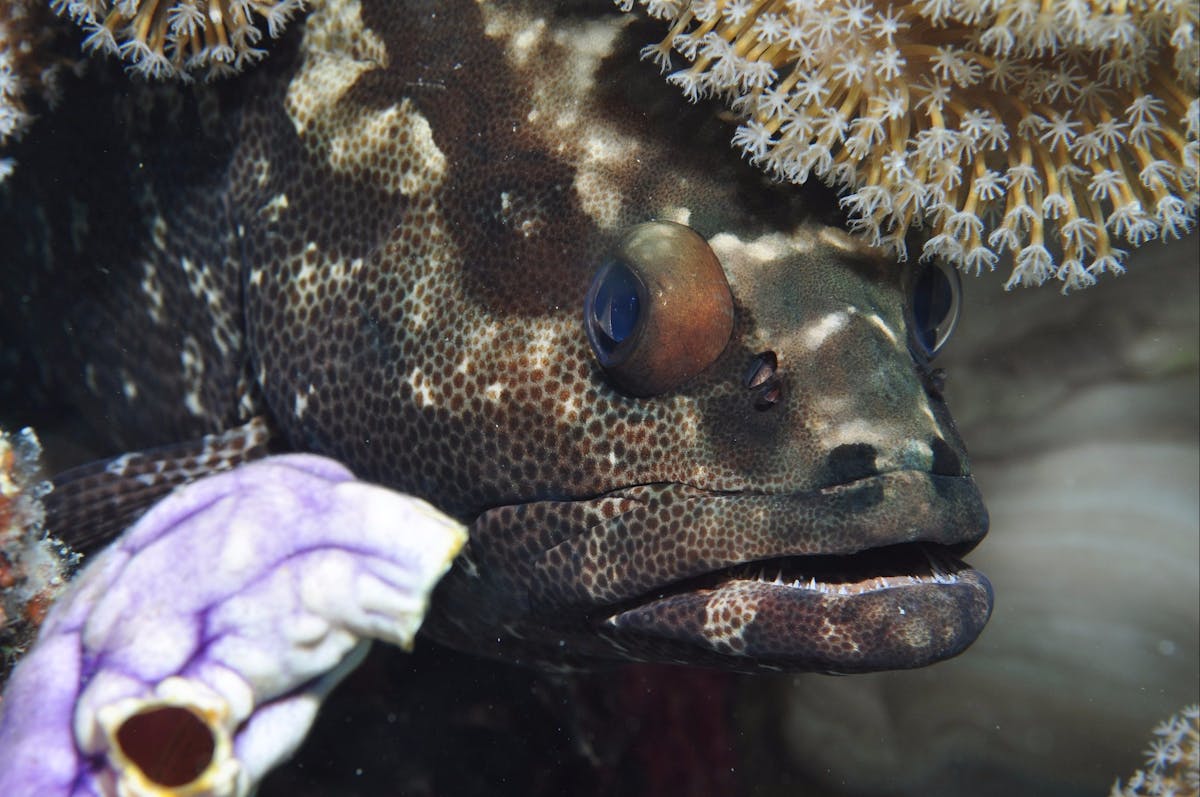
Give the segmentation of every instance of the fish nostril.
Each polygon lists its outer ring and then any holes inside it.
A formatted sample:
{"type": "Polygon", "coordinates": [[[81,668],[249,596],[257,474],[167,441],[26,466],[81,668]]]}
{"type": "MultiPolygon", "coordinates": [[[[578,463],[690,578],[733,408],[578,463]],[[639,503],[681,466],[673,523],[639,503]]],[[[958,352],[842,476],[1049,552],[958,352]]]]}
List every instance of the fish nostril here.
{"type": "Polygon", "coordinates": [[[941,438],[933,438],[930,442],[932,453],[932,463],[930,469],[933,474],[948,476],[964,476],[964,472],[961,458],[947,442],[941,438]]]}
{"type": "Polygon", "coordinates": [[[877,475],[879,473],[876,463],[877,452],[874,446],[863,443],[837,445],[828,455],[826,465],[830,478],[830,483],[839,484],[847,483],[877,475]]]}
{"type": "Polygon", "coordinates": [[[779,402],[782,396],[782,383],[777,379],[772,379],[770,382],[766,383],[758,393],[754,402],[755,409],[761,411],[769,409],[779,402]]]}
{"type": "Polygon", "coordinates": [[[748,390],[759,386],[775,375],[778,365],[777,357],[774,351],[767,350],[755,356],[745,374],[743,384],[748,390]]]}
{"type": "Polygon", "coordinates": [[[754,357],[743,378],[743,386],[754,393],[754,409],[761,411],[769,409],[779,402],[782,397],[783,384],[778,374],[778,360],[775,352],[767,349],[754,357]]]}

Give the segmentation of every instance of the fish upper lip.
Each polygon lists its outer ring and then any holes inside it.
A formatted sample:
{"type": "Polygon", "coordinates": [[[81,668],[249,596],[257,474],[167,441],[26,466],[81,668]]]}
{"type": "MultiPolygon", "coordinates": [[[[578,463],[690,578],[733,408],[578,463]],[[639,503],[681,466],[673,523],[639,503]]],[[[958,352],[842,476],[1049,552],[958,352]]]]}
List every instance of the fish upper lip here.
{"type": "Polygon", "coordinates": [[[627,611],[652,602],[692,592],[708,592],[737,581],[742,581],[787,589],[803,589],[830,595],[853,596],[877,590],[936,584],[950,585],[960,583],[960,577],[979,573],[958,557],[953,547],[931,542],[912,542],[869,549],[851,554],[831,555],[818,554],[778,557],[741,562],[652,589],[646,593],[599,609],[594,616],[609,621],[627,611]]]}
{"type": "Polygon", "coordinates": [[[709,490],[681,483],[656,483],[624,486],[604,493],[599,499],[627,497],[636,501],[642,491],[648,500],[666,491],[685,506],[683,518],[675,525],[638,524],[627,521],[632,512],[623,512],[561,542],[532,558],[534,577],[557,605],[616,606],[686,581],[757,562],[860,554],[906,543],[937,544],[957,556],[973,548],[985,535],[989,521],[978,490],[970,476],[945,476],[917,470],[895,470],[839,484],[790,493],[709,490]],[[584,585],[580,579],[555,578],[549,571],[551,558],[594,573],[613,573],[601,587],[584,585]],[[740,536],[725,531],[736,523],[745,524],[747,514],[757,529],[740,536]],[[688,531],[704,536],[703,551],[688,547],[688,531]],[[679,550],[689,554],[682,562],[672,555],[679,550]],[[622,562],[618,571],[610,563],[622,562]]]}

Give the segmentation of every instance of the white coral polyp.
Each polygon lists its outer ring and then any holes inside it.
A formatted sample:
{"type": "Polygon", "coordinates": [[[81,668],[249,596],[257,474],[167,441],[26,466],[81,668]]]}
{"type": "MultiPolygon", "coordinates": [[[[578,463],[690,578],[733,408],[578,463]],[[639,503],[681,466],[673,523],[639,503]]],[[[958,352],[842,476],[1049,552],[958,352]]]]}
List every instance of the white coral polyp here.
{"type": "Polygon", "coordinates": [[[1117,7],[1102,0],[922,0],[911,6],[876,0],[708,0],[690,4],[640,0],[654,17],[674,22],[666,40],[646,50],[690,100],[717,95],[745,118],[732,138],[751,160],[778,178],[801,184],[813,175],[843,189],[853,230],[901,256],[904,233],[918,224],[930,228],[923,255],[943,257],[969,271],[992,267],[1004,256],[1014,264],[1009,286],[1059,280],[1065,289],[1089,285],[1104,271],[1120,271],[1120,238],[1133,245],[1180,236],[1194,227],[1198,202],[1197,4],[1192,0],[1132,0],[1117,7]],[[688,63],[672,63],[672,49],[688,63]]]}
{"type": "Polygon", "coordinates": [[[270,35],[278,38],[289,19],[305,8],[304,0],[51,0],[51,8],[57,13],[68,16],[81,25],[88,34],[84,48],[117,56],[129,63],[129,70],[144,77],[158,79],[175,77],[186,79],[199,75],[209,79],[235,73],[263,57],[267,51],[254,46],[262,37],[259,20],[265,21],[270,35]],[[168,8],[165,14],[160,12],[165,4],[168,8]]]}

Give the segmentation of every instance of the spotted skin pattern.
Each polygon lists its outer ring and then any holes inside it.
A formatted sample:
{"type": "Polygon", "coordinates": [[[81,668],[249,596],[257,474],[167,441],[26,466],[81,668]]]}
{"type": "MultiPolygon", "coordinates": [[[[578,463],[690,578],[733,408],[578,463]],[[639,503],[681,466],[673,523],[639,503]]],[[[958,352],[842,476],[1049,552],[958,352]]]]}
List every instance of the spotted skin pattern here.
{"type": "MultiPolygon", "coordinates": [[[[991,609],[987,580],[947,554],[974,546],[988,523],[952,419],[909,344],[909,298],[916,267],[885,262],[828,223],[828,204],[770,185],[726,148],[728,129],[706,109],[686,108],[636,55],[648,33],[605,3],[352,1],[317,4],[299,35],[222,107],[224,125],[234,125],[219,186],[196,201],[221,209],[204,220],[165,197],[163,258],[139,261],[151,286],[186,283],[180,264],[204,232],[206,274],[225,288],[204,297],[219,322],[235,297],[244,323],[194,354],[192,370],[220,367],[226,400],[179,407],[171,428],[210,432],[262,413],[288,447],[336,456],[361,476],[423,497],[471,524],[471,543],[438,592],[425,631],[450,645],[507,659],[560,665],[608,659],[678,661],[736,669],[856,671],[918,666],[958,653],[978,635],[991,609]],[[733,334],[721,354],[694,378],[663,394],[635,399],[614,387],[590,350],[581,310],[593,274],[629,227],[655,218],[687,224],[705,238],[725,270],[735,309],[733,334]],[[764,409],[744,383],[747,367],[768,350],[777,358],[778,400],[764,409]],[[881,548],[864,570],[850,554],[881,548]],[[237,261],[238,285],[229,288],[229,258],[237,261]],[[228,376],[230,362],[243,364],[240,381],[228,376]]],[[[168,384],[189,377],[185,369],[162,368],[152,378],[168,384]]],[[[130,400],[111,390],[92,400],[106,405],[130,400]]]]}

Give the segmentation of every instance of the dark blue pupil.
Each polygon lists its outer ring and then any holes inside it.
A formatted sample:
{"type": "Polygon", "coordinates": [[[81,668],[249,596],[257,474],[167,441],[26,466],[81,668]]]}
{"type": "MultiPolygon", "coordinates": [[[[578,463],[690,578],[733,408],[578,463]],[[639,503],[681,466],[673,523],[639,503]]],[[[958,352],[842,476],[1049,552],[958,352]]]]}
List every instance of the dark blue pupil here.
{"type": "Polygon", "coordinates": [[[939,328],[946,319],[952,307],[954,289],[945,273],[939,267],[933,266],[922,270],[914,285],[912,302],[914,325],[914,335],[926,354],[931,355],[937,351],[939,328]]]}
{"type": "Polygon", "coordinates": [[[611,355],[620,343],[630,336],[636,327],[639,313],[638,281],[629,268],[619,262],[613,262],[605,267],[597,274],[591,291],[592,297],[589,309],[593,340],[601,355],[611,355]]]}

